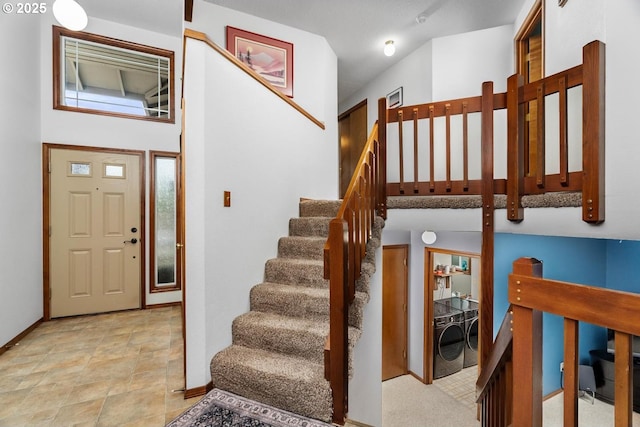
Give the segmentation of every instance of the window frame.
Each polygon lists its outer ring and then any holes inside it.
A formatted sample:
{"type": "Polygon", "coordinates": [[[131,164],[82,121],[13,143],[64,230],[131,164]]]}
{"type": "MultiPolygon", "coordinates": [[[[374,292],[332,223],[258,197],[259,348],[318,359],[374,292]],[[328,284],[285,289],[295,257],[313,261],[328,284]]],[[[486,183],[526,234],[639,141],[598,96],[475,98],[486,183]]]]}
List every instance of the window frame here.
{"type": "Polygon", "coordinates": [[[53,109],[116,117],[175,124],[175,55],[173,51],[149,46],[90,33],[71,31],[59,26],[53,26],[53,68],[52,72],[53,78],[53,109]],[[61,59],[62,49],[62,37],[68,37],[112,47],[131,50],[142,53],[163,57],[169,59],[169,117],[160,117],[144,116],[77,107],[65,105],[61,100],[65,89],[61,87],[62,65],[61,59]]]}
{"type": "Polygon", "coordinates": [[[155,293],[179,291],[182,289],[182,257],[180,252],[183,248],[181,239],[182,219],[181,167],[181,154],[176,152],[154,151],[149,151],[150,163],[150,190],[149,197],[150,201],[149,212],[149,237],[150,241],[149,246],[149,293],[155,293]],[[156,158],[171,158],[175,160],[176,220],[176,259],[174,285],[159,285],[157,280],[156,263],[156,158]]]}

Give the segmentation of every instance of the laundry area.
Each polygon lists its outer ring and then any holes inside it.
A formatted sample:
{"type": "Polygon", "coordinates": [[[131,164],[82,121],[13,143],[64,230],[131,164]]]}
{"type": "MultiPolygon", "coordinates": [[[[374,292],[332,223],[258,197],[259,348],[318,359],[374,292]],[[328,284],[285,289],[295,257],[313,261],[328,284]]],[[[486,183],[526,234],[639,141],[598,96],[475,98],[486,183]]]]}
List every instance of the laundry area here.
{"type": "Polygon", "coordinates": [[[434,380],[456,373],[465,368],[478,365],[479,288],[479,258],[458,254],[438,253],[433,253],[433,376],[434,380]]]}

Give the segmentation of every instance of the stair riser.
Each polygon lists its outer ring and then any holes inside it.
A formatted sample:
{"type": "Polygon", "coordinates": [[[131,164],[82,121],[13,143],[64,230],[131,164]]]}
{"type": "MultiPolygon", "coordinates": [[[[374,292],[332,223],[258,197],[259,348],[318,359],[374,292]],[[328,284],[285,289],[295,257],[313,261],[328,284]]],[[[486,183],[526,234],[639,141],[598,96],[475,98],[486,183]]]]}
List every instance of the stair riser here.
{"type": "Polygon", "coordinates": [[[324,362],[323,354],[325,341],[329,331],[328,324],[324,333],[319,334],[315,331],[311,332],[307,331],[299,330],[278,329],[271,326],[257,323],[251,323],[236,319],[233,325],[233,343],[239,345],[251,348],[256,348],[280,353],[303,358],[319,364],[324,362]]]}
{"type": "MultiPolygon", "coordinates": [[[[320,298],[297,293],[281,292],[263,287],[255,287],[251,290],[250,297],[250,308],[253,310],[318,321],[328,322],[329,318],[329,303],[328,292],[326,298],[320,298]]],[[[362,312],[365,302],[360,298],[356,298],[350,307],[349,312],[349,326],[360,329],[362,326],[362,312]]]]}
{"type": "Polygon", "coordinates": [[[306,201],[299,204],[300,217],[336,217],[340,207],[341,201],[306,201]]]}
{"type": "Polygon", "coordinates": [[[287,237],[284,237],[279,240],[278,247],[278,257],[287,258],[296,258],[316,260],[323,260],[325,239],[319,238],[287,237]]]}
{"type": "Polygon", "coordinates": [[[308,417],[330,422],[332,411],[331,391],[327,382],[322,379],[310,380],[306,378],[297,378],[270,375],[228,357],[223,352],[216,354],[211,363],[211,374],[214,387],[229,391],[244,397],[308,417]]]}
{"type": "Polygon", "coordinates": [[[328,288],[328,280],[324,280],[324,268],[322,264],[312,265],[306,265],[302,266],[291,263],[284,262],[281,260],[270,260],[266,262],[265,271],[265,281],[275,283],[280,283],[307,287],[324,288],[328,288]]]}
{"type": "Polygon", "coordinates": [[[310,218],[292,218],[289,223],[289,235],[292,236],[319,237],[328,237],[329,224],[332,218],[320,218],[312,217],[310,218]]]}

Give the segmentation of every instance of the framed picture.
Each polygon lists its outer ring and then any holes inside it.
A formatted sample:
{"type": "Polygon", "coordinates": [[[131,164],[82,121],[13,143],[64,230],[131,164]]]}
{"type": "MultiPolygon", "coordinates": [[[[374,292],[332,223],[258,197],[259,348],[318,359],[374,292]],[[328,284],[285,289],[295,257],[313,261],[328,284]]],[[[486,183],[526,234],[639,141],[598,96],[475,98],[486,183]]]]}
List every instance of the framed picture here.
{"type": "Polygon", "coordinates": [[[404,88],[400,87],[390,93],[386,96],[387,100],[387,108],[393,108],[402,106],[403,102],[403,89],[404,88]]]}
{"type": "Polygon", "coordinates": [[[226,28],[227,50],[246,65],[268,81],[285,95],[293,98],[293,44],[228,26],[226,28]]]}

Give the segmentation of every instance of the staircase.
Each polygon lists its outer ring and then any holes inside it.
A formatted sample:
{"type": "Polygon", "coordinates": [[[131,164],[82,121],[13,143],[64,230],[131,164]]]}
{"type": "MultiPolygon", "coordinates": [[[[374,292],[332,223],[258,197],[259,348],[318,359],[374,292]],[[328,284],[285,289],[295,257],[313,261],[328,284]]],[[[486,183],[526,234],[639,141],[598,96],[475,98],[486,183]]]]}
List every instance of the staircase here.
{"type": "MultiPolygon", "coordinates": [[[[340,206],[340,201],[323,201],[305,200],[300,202],[300,217],[291,219],[289,225],[289,236],[281,238],[278,243],[278,258],[266,261],[264,282],[253,287],[250,293],[250,312],[235,318],[232,327],[232,345],[215,355],[210,363],[213,386],[257,401],[308,417],[330,422],[333,410],[331,388],[324,374],[324,350],[329,330],[329,283],[323,276],[323,252],[328,233],[329,222],[335,217],[340,206]]],[[[369,301],[368,288],[369,278],[376,268],[370,250],[363,263],[363,274],[357,285],[356,296],[349,313],[349,346],[351,350],[361,334],[363,307],[369,301]]]]}

